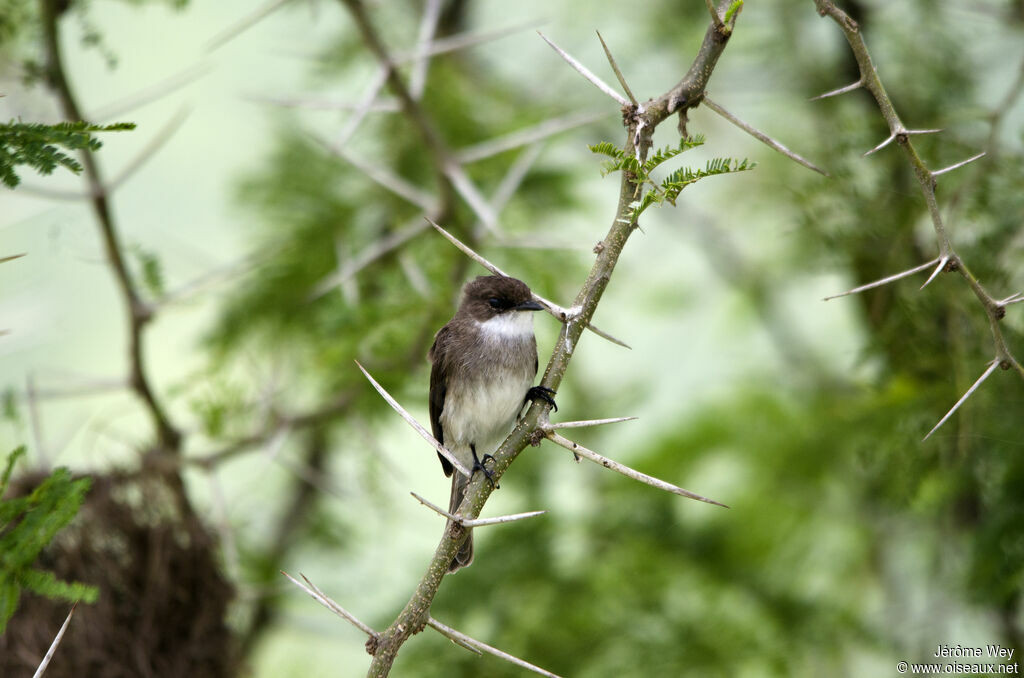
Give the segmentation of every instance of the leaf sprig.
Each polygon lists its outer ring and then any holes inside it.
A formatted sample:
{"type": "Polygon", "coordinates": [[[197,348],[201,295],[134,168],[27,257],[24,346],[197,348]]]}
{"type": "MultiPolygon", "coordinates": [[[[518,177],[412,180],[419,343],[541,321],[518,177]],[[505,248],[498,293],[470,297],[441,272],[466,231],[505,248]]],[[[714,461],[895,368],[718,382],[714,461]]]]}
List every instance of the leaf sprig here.
{"type": "Polygon", "coordinates": [[[641,197],[630,204],[629,220],[634,223],[643,211],[652,205],[668,202],[674,206],[680,192],[686,187],[706,177],[749,170],[757,165],[753,162],[728,158],[716,158],[708,161],[703,170],[686,167],[675,170],[659,182],[650,177],[653,170],[681,153],[703,145],[705,139],[703,135],[682,138],[677,147],[668,146],[654,151],[647,160],[641,163],[639,159],[608,142],[602,142],[588,147],[592,152],[610,157],[601,165],[602,176],[618,171],[625,171],[635,174],[637,184],[652,186],[641,197]]]}
{"type": "Polygon", "coordinates": [[[53,125],[38,123],[25,123],[13,120],[7,124],[0,124],[0,179],[8,188],[15,188],[21,181],[15,170],[16,165],[27,165],[44,175],[50,175],[58,166],[63,167],[77,174],[82,171],[81,163],[64,151],[98,150],[103,144],[93,135],[98,132],[126,131],[135,129],[135,123],[124,122],[107,125],[97,125],[85,122],[64,122],[53,125]]]}

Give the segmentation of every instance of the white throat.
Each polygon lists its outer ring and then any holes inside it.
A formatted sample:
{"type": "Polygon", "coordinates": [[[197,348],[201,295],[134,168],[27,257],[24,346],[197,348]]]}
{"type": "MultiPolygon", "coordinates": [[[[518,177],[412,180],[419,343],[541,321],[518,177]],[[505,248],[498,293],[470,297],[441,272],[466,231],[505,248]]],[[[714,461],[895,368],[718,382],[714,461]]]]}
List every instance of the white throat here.
{"type": "Polygon", "coordinates": [[[477,324],[485,337],[496,339],[525,339],[533,336],[533,311],[509,311],[477,324]]]}

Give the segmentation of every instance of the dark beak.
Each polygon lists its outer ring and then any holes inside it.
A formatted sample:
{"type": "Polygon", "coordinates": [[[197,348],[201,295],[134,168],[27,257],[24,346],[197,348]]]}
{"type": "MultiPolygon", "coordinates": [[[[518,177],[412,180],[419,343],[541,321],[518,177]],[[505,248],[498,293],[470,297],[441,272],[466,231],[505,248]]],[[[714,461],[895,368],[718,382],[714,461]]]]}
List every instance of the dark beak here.
{"type": "Polygon", "coordinates": [[[531,301],[524,302],[512,308],[512,310],[521,311],[536,311],[543,310],[544,307],[536,301],[530,300],[531,301]]]}

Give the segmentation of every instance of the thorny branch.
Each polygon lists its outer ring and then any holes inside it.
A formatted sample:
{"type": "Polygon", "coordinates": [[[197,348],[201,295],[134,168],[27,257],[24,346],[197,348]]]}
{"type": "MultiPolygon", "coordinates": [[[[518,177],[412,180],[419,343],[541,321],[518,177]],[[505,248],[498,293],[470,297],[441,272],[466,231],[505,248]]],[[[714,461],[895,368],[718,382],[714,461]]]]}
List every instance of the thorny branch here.
{"type": "MultiPolygon", "coordinates": [[[[929,281],[941,271],[958,271],[981,304],[987,316],[992,334],[995,351],[995,364],[1005,370],[1013,369],[1024,379],[1024,368],[1009,350],[999,324],[1006,311],[1006,300],[996,300],[985,288],[970,270],[964,260],[956,251],[942,218],[936,197],[937,176],[977,159],[980,155],[958,164],[938,171],[930,171],[910,140],[910,135],[935,132],[940,130],[913,130],[906,127],[899,117],[880,79],[857,23],[831,0],[814,0],[819,15],[830,17],[842,30],[857,62],[861,76],[857,84],[869,90],[890,130],[890,136],[870,152],[877,151],[893,141],[902,149],[913,169],[924,197],[936,236],[939,250],[938,266],[929,281]]],[[[983,376],[939,423],[940,426],[995,367],[990,367],[983,376]]],[[[835,92],[836,94],[857,88],[852,85],[835,92]]],[[[891,276],[887,281],[896,279],[900,276],[891,276]]]]}
{"type": "MultiPolygon", "coordinates": [[[[588,325],[606,288],[628,238],[638,225],[628,218],[638,187],[635,175],[623,172],[618,205],[608,233],[596,249],[597,257],[571,308],[574,312],[562,318],[563,328],[543,375],[541,386],[557,390],[583,332],[588,325]]],[[[666,93],[637,106],[617,94],[614,98],[622,104],[626,131],[624,151],[645,159],[655,127],[674,112],[680,113],[681,126],[685,125],[685,111],[699,104],[706,84],[731,34],[737,13],[726,24],[721,17],[731,3],[724,0],[713,14],[716,20],[710,23],[699,51],[685,77],[666,93]]],[[[463,526],[451,521],[425,573],[405,607],[388,628],[372,635],[367,643],[367,650],[373,657],[367,676],[387,676],[398,652],[406,640],[431,622],[429,610],[453,556],[468,534],[463,526]]],[[[496,482],[527,444],[539,444],[547,424],[548,404],[534,402],[505,441],[494,454],[493,478],[496,482]]],[[[476,519],[493,489],[481,474],[475,474],[457,514],[469,520],[476,519]]],[[[351,11],[367,45],[384,65],[391,62],[358,0],[342,0],[351,11]]],[[[392,70],[389,83],[405,109],[416,105],[398,74],[392,70]]],[[[446,153],[436,138],[426,140],[432,152],[440,152],[435,162],[446,164],[446,153]]]]}

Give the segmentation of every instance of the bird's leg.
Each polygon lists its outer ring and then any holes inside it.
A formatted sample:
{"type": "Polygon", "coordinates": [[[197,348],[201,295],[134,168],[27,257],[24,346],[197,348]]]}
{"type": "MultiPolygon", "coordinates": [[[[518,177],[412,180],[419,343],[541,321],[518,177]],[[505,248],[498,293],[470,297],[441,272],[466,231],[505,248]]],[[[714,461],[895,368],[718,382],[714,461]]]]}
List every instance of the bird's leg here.
{"type": "Polygon", "coordinates": [[[499,487],[493,478],[493,471],[487,469],[485,464],[488,460],[493,461],[496,459],[490,454],[485,454],[481,460],[477,455],[475,444],[471,444],[470,446],[474,461],[471,473],[479,470],[483,472],[485,477],[494,489],[498,489],[499,487]]]}
{"type": "Polygon", "coordinates": [[[532,386],[527,392],[523,402],[540,400],[550,405],[555,412],[558,408],[553,397],[557,392],[549,387],[541,386],[532,386]]]}

